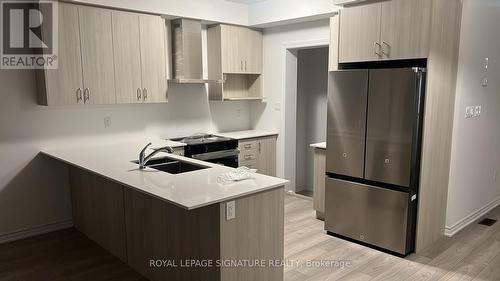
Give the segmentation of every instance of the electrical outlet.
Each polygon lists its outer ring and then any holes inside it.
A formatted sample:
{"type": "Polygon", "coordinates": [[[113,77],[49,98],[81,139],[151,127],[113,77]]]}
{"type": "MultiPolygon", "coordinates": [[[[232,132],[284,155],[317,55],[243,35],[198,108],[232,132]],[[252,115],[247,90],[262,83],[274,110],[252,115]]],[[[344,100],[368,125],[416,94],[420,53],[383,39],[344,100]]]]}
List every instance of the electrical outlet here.
{"type": "Polygon", "coordinates": [[[488,85],[488,79],[487,78],[483,78],[482,83],[482,87],[487,87],[488,85]]]}
{"type": "Polygon", "coordinates": [[[481,115],[482,107],[483,106],[475,106],[474,112],[474,116],[477,117],[479,117],[481,115]]]}
{"type": "Polygon", "coordinates": [[[466,109],[465,117],[468,118],[470,118],[474,117],[474,113],[475,107],[471,106],[467,106],[466,109]]]}
{"type": "Polygon", "coordinates": [[[276,111],[281,111],[281,106],[280,102],[276,102],[274,105],[275,112],[276,111]]]}
{"type": "Polygon", "coordinates": [[[236,212],[235,201],[231,201],[226,203],[226,220],[228,220],[235,219],[236,215],[236,212]]]}
{"type": "Polygon", "coordinates": [[[111,117],[104,117],[104,127],[107,128],[111,127],[111,117]]]}

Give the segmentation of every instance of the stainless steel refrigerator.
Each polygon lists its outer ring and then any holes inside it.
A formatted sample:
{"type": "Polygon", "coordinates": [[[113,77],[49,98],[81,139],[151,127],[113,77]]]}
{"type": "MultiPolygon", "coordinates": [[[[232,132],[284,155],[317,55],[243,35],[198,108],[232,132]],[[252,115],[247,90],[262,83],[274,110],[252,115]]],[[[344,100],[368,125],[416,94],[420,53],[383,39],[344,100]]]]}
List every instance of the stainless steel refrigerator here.
{"type": "Polygon", "coordinates": [[[327,152],[325,198],[325,228],[329,234],[402,256],[406,255],[414,251],[420,164],[421,135],[425,84],[425,68],[392,68],[390,69],[363,69],[335,71],[329,73],[327,152]]]}

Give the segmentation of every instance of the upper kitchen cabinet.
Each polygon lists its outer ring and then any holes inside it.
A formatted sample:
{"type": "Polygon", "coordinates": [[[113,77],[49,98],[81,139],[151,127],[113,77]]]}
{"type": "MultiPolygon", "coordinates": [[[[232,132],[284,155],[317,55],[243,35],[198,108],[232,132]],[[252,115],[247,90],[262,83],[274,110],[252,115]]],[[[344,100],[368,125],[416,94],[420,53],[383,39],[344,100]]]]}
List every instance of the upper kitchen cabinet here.
{"type": "MultiPolygon", "coordinates": [[[[115,90],[111,10],[70,4],[66,3],[59,3],[59,40],[58,69],[37,70],[38,98],[39,104],[46,105],[109,104],[116,103],[115,90]]],[[[42,36],[46,33],[42,30],[42,36]]]]}
{"type": "MultiPolygon", "coordinates": [[[[65,3],[59,3],[58,12],[58,19],[60,23],[58,37],[59,41],[58,60],[58,68],[50,70],[37,70],[38,98],[38,103],[42,105],[60,105],[83,104],[83,83],[82,66],[80,44],[80,37],[78,17],[78,6],[65,3]]],[[[42,30],[42,36],[46,33],[51,32],[46,30],[42,30]]]]}
{"type": "Polygon", "coordinates": [[[219,25],[214,27],[220,34],[220,41],[221,41],[219,49],[221,53],[222,72],[225,73],[261,74],[262,70],[262,35],[260,31],[258,31],[244,27],[225,25],[219,25]]]}
{"type": "Polygon", "coordinates": [[[117,103],[143,103],[166,102],[167,98],[165,32],[165,22],[160,16],[147,15],[118,11],[113,11],[113,29],[115,74],[117,103]]]}
{"type": "Polygon", "coordinates": [[[112,23],[111,10],[91,7],[81,6],[78,10],[79,14],[80,32],[82,61],[84,88],[83,95],[84,103],[95,104],[112,104],[116,102],[115,90],[114,69],[112,32],[112,23]]]}
{"type": "MultiPolygon", "coordinates": [[[[59,6],[59,40],[58,69],[45,69],[37,71],[38,96],[38,104],[45,105],[111,104],[122,103],[167,102],[167,62],[165,42],[166,35],[165,22],[160,16],[133,13],[61,2],[59,6]]],[[[42,30],[42,36],[49,33],[42,30]]]]}
{"type": "Polygon", "coordinates": [[[340,26],[339,15],[337,14],[330,18],[330,29],[329,52],[329,60],[328,69],[329,71],[333,71],[338,70],[339,56],[339,30],[340,26]]]}
{"type": "Polygon", "coordinates": [[[393,0],[357,6],[348,7],[340,11],[339,63],[385,60],[424,58],[428,56],[429,35],[431,8],[432,4],[431,0],[393,0]]]}
{"type": "Polygon", "coordinates": [[[141,50],[141,66],[143,93],[143,100],[146,102],[156,103],[167,102],[167,72],[165,38],[166,29],[165,22],[160,16],[140,15],[139,18],[141,50]]]}
{"type": "Polygon", "coordinates": [[[140,49],[141,51],[139,24],[139,18],[138,14],[118,11],[113,11],[113,40],[118,43],[113,46],[114,50],[115,78],[116,93],[117,103],[142,103],[142,83],[140,49]]]}
{"type": "Polygon", "coordinates": [[[432,0],[393,0],[395,1],[382,2],[381,42],[382,48],[382,55],[384,59],[397,59],[420,58],[426,58],[428,55],[431,18],[432,0]]]}
{"type": "Polygon", "coordinates": [[[340,28],[339,51],[339,62],[371,61],[380,59],[380,33],[381,11],[381,7],[380,3],[375,3],[361,6],[346,8],[340,11],[340,28]]]}
{"type": "Polygon", "coordinates": [[[224,83],[213,83],[209,84],[209,98],[212,100],[262,100],[261,90],[262,56],[262,32],[244,27],[220,24],[209,27],[207,36],[208,54],[208,78],[211,80],[222,80],[224,83]]]}
{"type": "Polygon", "coordinates": [[[244,42],[246,46],[245,55],[246,53],[245,65],[244,63],[245,69],[245,73],[254,74],[262,74],[262,52],[263,44],[262,33],[259,31],[251,29],[246,29],[246,34],[244,42]]]}

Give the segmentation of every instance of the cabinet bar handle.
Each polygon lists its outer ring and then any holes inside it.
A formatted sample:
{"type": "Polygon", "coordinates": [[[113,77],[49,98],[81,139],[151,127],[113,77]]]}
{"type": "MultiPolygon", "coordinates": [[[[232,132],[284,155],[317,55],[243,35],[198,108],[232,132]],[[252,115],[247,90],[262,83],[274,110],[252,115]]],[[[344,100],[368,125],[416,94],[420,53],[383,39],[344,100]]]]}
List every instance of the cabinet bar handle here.
{"type": "Polygon", "coordinates": [[[383,45],[387,46],[387,52],[385,52],[385,48],[382,48],[382,54],[387,56],[388,58],[390,55],[391,47],[387,42],[383,42],[383,45]]]}
{"type": "Polygon", "coordinates": [[[245,60],[245,72],[247,69],[247,60],[245,60]]]}
{"type": "Polygon", "coordinates": [[[376,42],[374,42],[374,53],[380,57],[382,56],[380,52],[382,47],[380,43],[376,42]],[[378,48],[378,53],[377,51],[378,48]]]}
{"type": "Polygon", "coordinates": [[[137,101],[140,101],[141,99],[141,90],[139,87],[137,90],[137,101]]]}
{"type": "Polygon", "coordinates": [[[85,88],[83,92],[84,103],[87,103],[89,101],[90,97],[90,92],[89,88],[85,88]]]}
{"type": "Polygon", "coordinates": [[[148,93],[147,88],[144,88],[143,91],[143,99],[144,101],[147,100],[148,96],[148,93]]]}
{"type": "Polygon", "coordinates": [[[240,70],[243,71],[243,60],[241,60],[240,63],[240,70]]]}
{"type": "Polygon", "coordinates": [[[82,94],[82,90],[83,89],[79,88],[76,91],[76,102],[79,103],[79,101],[83,100],[82,94]]]}
{"type": "Polygon", "coordinates": [[[253,146],[250,144],[245,144],[244,147],[245,148],[249,149],[250,148],[253,146]]]}

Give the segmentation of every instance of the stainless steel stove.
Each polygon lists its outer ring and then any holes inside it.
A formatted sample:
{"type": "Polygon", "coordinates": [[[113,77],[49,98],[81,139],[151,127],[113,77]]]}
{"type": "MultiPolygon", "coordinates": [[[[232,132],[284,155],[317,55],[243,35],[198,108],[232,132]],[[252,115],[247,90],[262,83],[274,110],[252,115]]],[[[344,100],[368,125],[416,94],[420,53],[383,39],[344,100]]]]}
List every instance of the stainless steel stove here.
{"type": "Polygon", "coordinates": [[[184,154],[184,156],[195,159],[237,168],[238,166],[238,156],[239,152],[238,147],[238,139],[229,138],[210,134],[196,134],[191,136],[171,139],[173,141],[181,142],[186,144],[184,154]]]}

